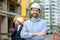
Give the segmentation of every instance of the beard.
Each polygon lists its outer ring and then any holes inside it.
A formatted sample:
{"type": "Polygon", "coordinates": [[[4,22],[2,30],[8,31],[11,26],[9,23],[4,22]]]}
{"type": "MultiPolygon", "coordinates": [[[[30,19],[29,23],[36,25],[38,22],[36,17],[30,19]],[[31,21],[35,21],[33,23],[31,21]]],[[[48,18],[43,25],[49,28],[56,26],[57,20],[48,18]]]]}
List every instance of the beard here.
{"type": "Polygon", "coordinates": [[[35,13],[31,15],[33,16],[31,17],[37,18],[38,16],[39,15],[35,13]]]}

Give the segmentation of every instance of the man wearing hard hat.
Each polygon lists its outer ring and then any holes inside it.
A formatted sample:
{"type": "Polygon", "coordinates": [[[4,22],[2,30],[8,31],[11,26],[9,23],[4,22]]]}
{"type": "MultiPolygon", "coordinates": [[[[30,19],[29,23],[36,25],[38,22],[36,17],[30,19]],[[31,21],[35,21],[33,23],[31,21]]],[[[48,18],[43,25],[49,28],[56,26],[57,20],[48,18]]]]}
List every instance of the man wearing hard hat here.
{"type": "Polygon", "coordinates": [[[39,13],[41,10],[40,5],[38,3],[34,3],[33,5],[32,3],[30,10],[31,8],[30,12],[32,16],[32,18],[31,19],[26,21],[24,24],[23,28],[21,32],[21,36],[22,38],[26,38],[26,40],[44,40],[45,38],[45,36],[47,32],[47,22],[46,21],[39,18],[39,13]]]}
{"type": "Polygon", "coordinates": [[[12,40],[26,40],[23,38],[21,38],[20,33],[22,29],[23,26],[22,25],[23,19],[21,18],[18,18],[14,19],[14,20],[16,28],[15,29],[11,36],[12,38],[12,40]]]}

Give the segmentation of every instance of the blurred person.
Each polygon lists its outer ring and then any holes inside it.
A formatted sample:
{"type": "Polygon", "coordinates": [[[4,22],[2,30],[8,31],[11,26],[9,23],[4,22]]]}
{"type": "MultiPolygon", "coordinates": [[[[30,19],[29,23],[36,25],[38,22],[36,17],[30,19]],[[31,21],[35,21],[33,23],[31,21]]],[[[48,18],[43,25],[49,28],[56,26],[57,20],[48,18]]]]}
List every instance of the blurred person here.
{"type": "Polygon", "coordinates": [[[12,38],[12,40],[26,40],[23,38],[21,38],[20,33],[23,27],[22,21],[24,20],[21,18],[17,18],[15,19],[14,20],[15,26],[16,26],[11,36],[12,38]]]}
{"type": "Polygon", "coordinates": [[[47,32],[47,22],[44,20],[39,18],[39,13],[41,10],[40,5],[37,3],[35,3],[31,5],[30,12],[32,16],[32,18],[31,19],[26,21],[24,24],[23,28],[21,32],[21,36],[22,38],[26,38],[26,40],[44,40],[46,36],[47,32]]]}

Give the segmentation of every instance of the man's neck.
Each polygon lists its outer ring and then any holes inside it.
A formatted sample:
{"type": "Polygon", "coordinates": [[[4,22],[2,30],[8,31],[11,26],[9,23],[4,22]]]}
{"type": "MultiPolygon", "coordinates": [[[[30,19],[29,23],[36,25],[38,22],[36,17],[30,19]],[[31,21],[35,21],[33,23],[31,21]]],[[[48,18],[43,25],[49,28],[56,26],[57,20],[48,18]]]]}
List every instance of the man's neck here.
{"type": "Polygon", "coordinates": [[[17,25],[20,26],[22,25],[17,25]]]}
{"type": "Polygon", "coordinates": [[[34,18],[34,17],[31,18],[35,21],[36,21],[38,17],[34,18]]]}

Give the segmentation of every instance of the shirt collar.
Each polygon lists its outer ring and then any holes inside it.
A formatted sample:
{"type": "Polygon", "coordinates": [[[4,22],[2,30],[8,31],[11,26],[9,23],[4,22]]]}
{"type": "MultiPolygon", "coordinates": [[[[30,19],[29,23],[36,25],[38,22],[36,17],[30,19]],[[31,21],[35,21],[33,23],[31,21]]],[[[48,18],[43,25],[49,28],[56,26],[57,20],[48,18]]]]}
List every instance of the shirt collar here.
{"type": "Polygon", "coordinates": [[[20,25],[17,27],[20,28],[22,26],[20,25]]]}
{"type": "Polygon", "coordinates": [[[36,22],[40,21],[41,20],[38,16],[36,21],[33,20],[33,18],[31,18],[31,21],[36,22]]]}
{"type": "Polygon", "coordinates": [[[20,24],[17,29],[18,32],[21,26],[20,24]]]}

